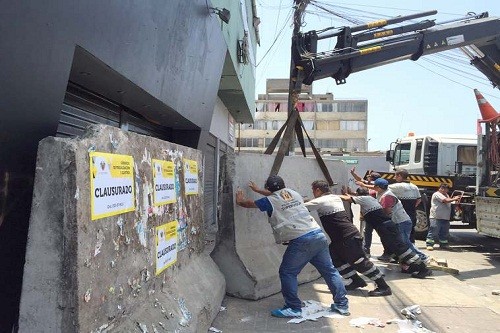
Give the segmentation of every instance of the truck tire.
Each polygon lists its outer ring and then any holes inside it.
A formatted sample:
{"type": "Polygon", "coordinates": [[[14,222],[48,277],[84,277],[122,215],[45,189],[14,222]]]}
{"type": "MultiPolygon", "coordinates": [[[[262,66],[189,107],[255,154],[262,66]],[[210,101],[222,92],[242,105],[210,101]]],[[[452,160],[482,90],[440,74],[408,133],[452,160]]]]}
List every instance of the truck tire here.
{"type": "Polygon", "coordinates": [[[416,213],[416,224],[414,229],[415,233],[415,238],[419,240],[425,240],[426,238],[429,226],[429,220],[426,212],[420,208],[417,208],[416,213]]]}

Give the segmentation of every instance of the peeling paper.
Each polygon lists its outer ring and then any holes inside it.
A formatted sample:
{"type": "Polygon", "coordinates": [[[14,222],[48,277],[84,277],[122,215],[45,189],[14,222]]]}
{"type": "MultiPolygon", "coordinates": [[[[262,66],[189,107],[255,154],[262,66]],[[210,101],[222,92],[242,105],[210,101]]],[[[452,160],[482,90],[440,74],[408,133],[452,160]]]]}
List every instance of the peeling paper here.
{"type": "Polygon", "coordinates": [[[335,313],[331,311],[329,306],[326,306],[319,302],[313,300],[309,300],[304,302],[306,304],[302,308],[302,317],[290,319],[287,323],[292,323],[297,324],[303,322],[307,320],[315,321],[319,318],[323,317],[330,318],[336,318],[338,319],[345,318],[345,316],[335,313]]]}
{"type": "Polygon", "coordinates": [[[139,239],[140,242],[143,247],[147,247],[146,234],[147,231],[146,230],[144,227],[144,222],[140,221],[139,220],[136,224],[135,228],[138,235],[139,239]]]}
{"type": "Polygon", "coordinates": [[[109,326],[109,324],[104,324],[100,326],[96,331],[92,331],[92,333],[100,333],[106,330],[109,326]]]}
{"type": "Polygon", "coordinates": [[[121,217],[119,217],[117,221],[117,224],[120,230],[120,235],[123,236],[124,236],[123,227],[124,223],[123,222],[123,218],[121,217]]]}
{"type": "Polygon", "coordinates": [[[219,311],[222,312],[220,311],[225,311],[227,308],[223,306],[221,306],[219,311]]]}
{"type": "Polygon", "coordinates": [[[147,164],[151,165],[151,155],[147,150],[145,147],[143,156],[141,162],[142,163],[147,163],[147,164]]]}
{"type": "Polygon", "coordinates": [[[95,246],[94,253],[94,257],[98,255],[100,252],[103,242],[105,239],[104,233],[103,233],[101,229],[99,229],[96,236],[97,240],[97,242],[95,246]]]}
{"type": "Polygon", "coordinates": [[[139,322],[137,322],[137,324],[140,329],[142,333],[148,333],[147,325],[139,322]]]}
{"type": "Polygon", "coordinates": [[[116,139],[115,141],[113,138],[113,136],[111,132],[109,135],[110,142],[113,148],[116,149],[118,147],[118,143],[116,139]]]}
{"type": "Polygon", "coordinates": [[[222,330],[220,330],[214,327],[210,327],[208,331],[211,332],[222,333],[222,330]]]}
{"type": "Polygon", "coordinates": [[[90,301],[91,297],[91,289],[89,289],[85,292],[84,297],[84,301],[88,303],[90,301]]]}
{"type": "Polygon", "coordinates": [[[179,322],[180,325],[184,327],[189,326],[190,320],[192,319],[192,315],[190,311],[188,310],[184,300],[183,298],[179,298],[178,303],[183,316],[179,322]]]}
{"type": "Polygon", "coordinates": [[[145,282],[149,281],[151,276],[150,272],[146,269],[142,270],[144,271],[141,271],[142,280],[145,282]]]}
{"type": "Polygon", "coordinates": [[[77,200],[79,200],[79,189],[77,186],[74,198],[77,200]]]}

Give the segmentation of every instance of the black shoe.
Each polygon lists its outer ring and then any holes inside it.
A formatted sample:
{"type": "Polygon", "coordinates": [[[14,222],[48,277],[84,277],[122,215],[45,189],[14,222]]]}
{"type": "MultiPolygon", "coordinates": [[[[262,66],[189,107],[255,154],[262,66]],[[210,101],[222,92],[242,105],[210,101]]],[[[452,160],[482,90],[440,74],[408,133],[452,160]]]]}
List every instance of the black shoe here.
{"type": "Polygon", "coordinates": [[[375,290],[369,291],[368,296],[376,297],[377,296],[387,296],[392,295],[392,292],[389,286],[385,288],[376,288],[375,290]]]}
{"type": "Polygon", "coordinates": [[[387,254],[384,253],[384,254],[376,258],[379,260],[383,262],[390,262],[391,258],[392,259],[391,255],[387,254]]]}
{"type": "Polygon", "coordinates": [[[415,272],[410,275],[414,278],[424,279],[428,276],[431,276],[433,274],[431,270],[427,268],[426,268],[416,272],[415,272]]]}
{"type": "Polygon", "coordinates": [[[354,290],[358,288],[361,288],[367,286],[367,284],[363,279],[359,278],[360,279],[353,279],[353,280],[350,285],[345,286],[346,290],[354,290]]]}

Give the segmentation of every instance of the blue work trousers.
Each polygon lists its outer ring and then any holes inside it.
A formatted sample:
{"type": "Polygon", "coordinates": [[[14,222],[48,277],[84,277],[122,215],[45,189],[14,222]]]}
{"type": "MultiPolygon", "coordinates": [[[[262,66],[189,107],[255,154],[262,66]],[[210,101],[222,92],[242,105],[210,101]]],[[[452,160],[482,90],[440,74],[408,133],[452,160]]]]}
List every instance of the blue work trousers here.
{"type": "Polygon", "coordinates": [[[346,290],[338,270],[333,265],[329,252],[328,241],[322,230],[318,229],[290,241],[284,254],[279,270],[279,274],[281,282],[282,292],[285,302],[285,306],[295,310],[301,310],[301,301],[298,296],[298,281],[297,276],[307,263],[311,263],[319,272],[324,279],[329,289],[333,296],[334,303],[339,307],[347,309],[348,305],[348,300],[346,296],[346,290]]]}

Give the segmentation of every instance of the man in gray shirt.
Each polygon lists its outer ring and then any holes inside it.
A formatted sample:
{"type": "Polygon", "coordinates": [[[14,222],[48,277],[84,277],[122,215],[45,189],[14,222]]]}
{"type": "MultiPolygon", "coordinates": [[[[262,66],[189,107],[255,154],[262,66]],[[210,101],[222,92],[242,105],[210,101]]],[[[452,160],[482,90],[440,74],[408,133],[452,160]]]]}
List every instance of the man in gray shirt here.
{"type": "Polygon", "coordinates": [[[440,248],[449,248],[448,240],[449,236],[450,219],[451,211],[451,203],[460,199],[460,196],[449,197],[448,193],[449,187],[447,184],[443,183],[436,192],[432,195],[430,213],[429,212],[430,224],[426,242],[427,250],[433,250],[436,236],[437,236],[440,246],[440,248]]]}

